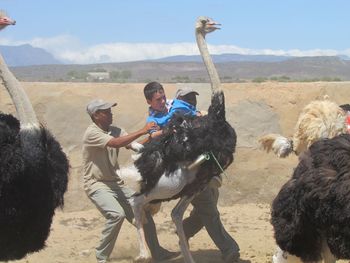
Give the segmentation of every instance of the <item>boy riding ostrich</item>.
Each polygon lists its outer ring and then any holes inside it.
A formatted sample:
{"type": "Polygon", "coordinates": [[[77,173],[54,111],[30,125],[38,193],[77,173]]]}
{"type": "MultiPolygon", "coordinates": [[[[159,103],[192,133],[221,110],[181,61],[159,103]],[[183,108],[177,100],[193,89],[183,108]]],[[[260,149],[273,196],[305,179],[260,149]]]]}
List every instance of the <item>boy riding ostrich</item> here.
{"type": "Polygon", "coordinates": [[[148,261],[149,257],[142,225],[143,210],[146,204],[160,202],[165,200],[180,199],[171,214],[179,237],[181,250],[185,263],[193,263],[194,261],[190,253],[185,237],[182,224],[183,215],[186,209],[196,194],[206,187],[209,182],[214,176],[218,176],[232,163],[236,145],[236,132],[226,120],[224,94],[220,89],[220,82],[216,71],[213,65],[204,41],[205,34],[216,30],[218,24],[206,17],[199,17],[196,24],[196,30],[197,42],[200,48],[212,82],[213,93],[207,115],[199,117],[175,114],[163,130],[163,134],[144,146],[140,151],[138,158],[132,167],[120,171],[121,177],[138,182],[139,187],[131,200],[131,204],[134,212],[140,245],[139,261],[148,261]],[[202,50],[203,46],[206,50],[202,50]]]}

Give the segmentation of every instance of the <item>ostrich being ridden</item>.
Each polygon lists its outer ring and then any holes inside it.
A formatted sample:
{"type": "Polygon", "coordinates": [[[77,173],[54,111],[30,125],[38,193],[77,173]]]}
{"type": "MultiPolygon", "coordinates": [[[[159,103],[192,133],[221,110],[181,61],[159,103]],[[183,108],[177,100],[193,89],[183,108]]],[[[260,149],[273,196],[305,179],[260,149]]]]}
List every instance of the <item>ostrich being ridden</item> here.
{"type": "Polygon", "coordinates": [[[232,162],[236,144],[236,133],[230,124],[226,121],[224,95],[220,89],[220,83],[217,73],[209,55],[204,39],[206,33],[213,32],[218,24],[205,17],[201,17],[197,20],[196,27],[197,42],[208,70],[211,79],[213,92],[210,106],[207,115],[201,117],[187,116],[175,114],[163,130],[163,134],[144,146],[135,162],[133,167],[126,169],[121,169],[120,173],[122,178],[132,178],[139,182],[139,191],[131,198],[131,205],[134,212],[140,246],[140,253],[138,260],[149,261],[149,255],[146,244],[142,223],[143,210],[146,204],[181,198],[171,213],[180,242],[180,247],[185,262],[190,263],[194,262],[192,257],[184,234],[182,222],[183,214],[195,195],[205,188],[214,176],[219,176],[232,162]]]}
{"type": "MultiPolygon", "coordinates": [[[[49,233],[55,208],[63,205],[63,196],[67,188],[69,164],[66,156],[58,143],[48,130],[40,125],[30,102],[24,91],[15,77],[11,73],[0,54],[0,78],[10,95],[15,105],[19,120],[9,114],[0,113],[0,261],[14,260],[23,258],[27,253],[36,252],[43,248],[49,233]]],[[[4,12],[0,12],[0,28],[16,23],[6,16],[4,12]]]]}

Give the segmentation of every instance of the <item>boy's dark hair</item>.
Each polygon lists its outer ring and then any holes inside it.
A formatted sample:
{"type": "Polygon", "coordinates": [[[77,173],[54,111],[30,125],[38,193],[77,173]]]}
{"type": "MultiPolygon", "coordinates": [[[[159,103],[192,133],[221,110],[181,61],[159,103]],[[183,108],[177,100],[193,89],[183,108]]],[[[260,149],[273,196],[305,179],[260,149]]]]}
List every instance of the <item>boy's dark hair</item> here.
{"type": "Polygon", "coordinates": [[[148,100],[152,100],[153,95],[158,92],[160,91],[164,91],[164,89],[162,85],[160,83],[156,82],[149,82],[144,88],[144,95],[147,101],[148,100]]]}

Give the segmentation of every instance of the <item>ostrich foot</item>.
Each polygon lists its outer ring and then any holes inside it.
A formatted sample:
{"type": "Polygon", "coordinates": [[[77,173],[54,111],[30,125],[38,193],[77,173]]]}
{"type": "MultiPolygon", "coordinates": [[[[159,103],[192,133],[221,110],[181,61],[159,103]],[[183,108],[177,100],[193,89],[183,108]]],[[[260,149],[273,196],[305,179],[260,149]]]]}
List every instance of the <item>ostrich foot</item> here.
{"type": "Polygon", "coordinates": [[[152,259],[151,257],[143,256],[140,255],[138,256],[137,257],[133,259],[133,263],[149,263],[153,260],[152,259]]]}

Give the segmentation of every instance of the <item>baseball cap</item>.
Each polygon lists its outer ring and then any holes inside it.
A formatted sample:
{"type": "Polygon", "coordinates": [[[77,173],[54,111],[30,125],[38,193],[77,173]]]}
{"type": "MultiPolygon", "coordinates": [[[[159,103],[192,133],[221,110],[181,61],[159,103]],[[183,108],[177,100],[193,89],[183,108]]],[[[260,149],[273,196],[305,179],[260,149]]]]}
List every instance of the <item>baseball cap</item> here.
{"type": "Polygon", "coordinates": [[[97,111],[99,110],[103,110],[108,109],[117,105],[117,103],[113,103],[107,102],[101,99],[95,99],[91,101],[87,104],[87,105],[86,109],[88,114],[91,116],[97,111]]]}
{"type": "Polygon", "coordinates": [[[194,94],[199,95],[198,92],[197,92],[193,89],[189,87],[184,87],[186,88],[182,88],[178,89],[175,95],[176,98],[181,97],[182,97],[191,93],[196,93],[194,94]]]}

